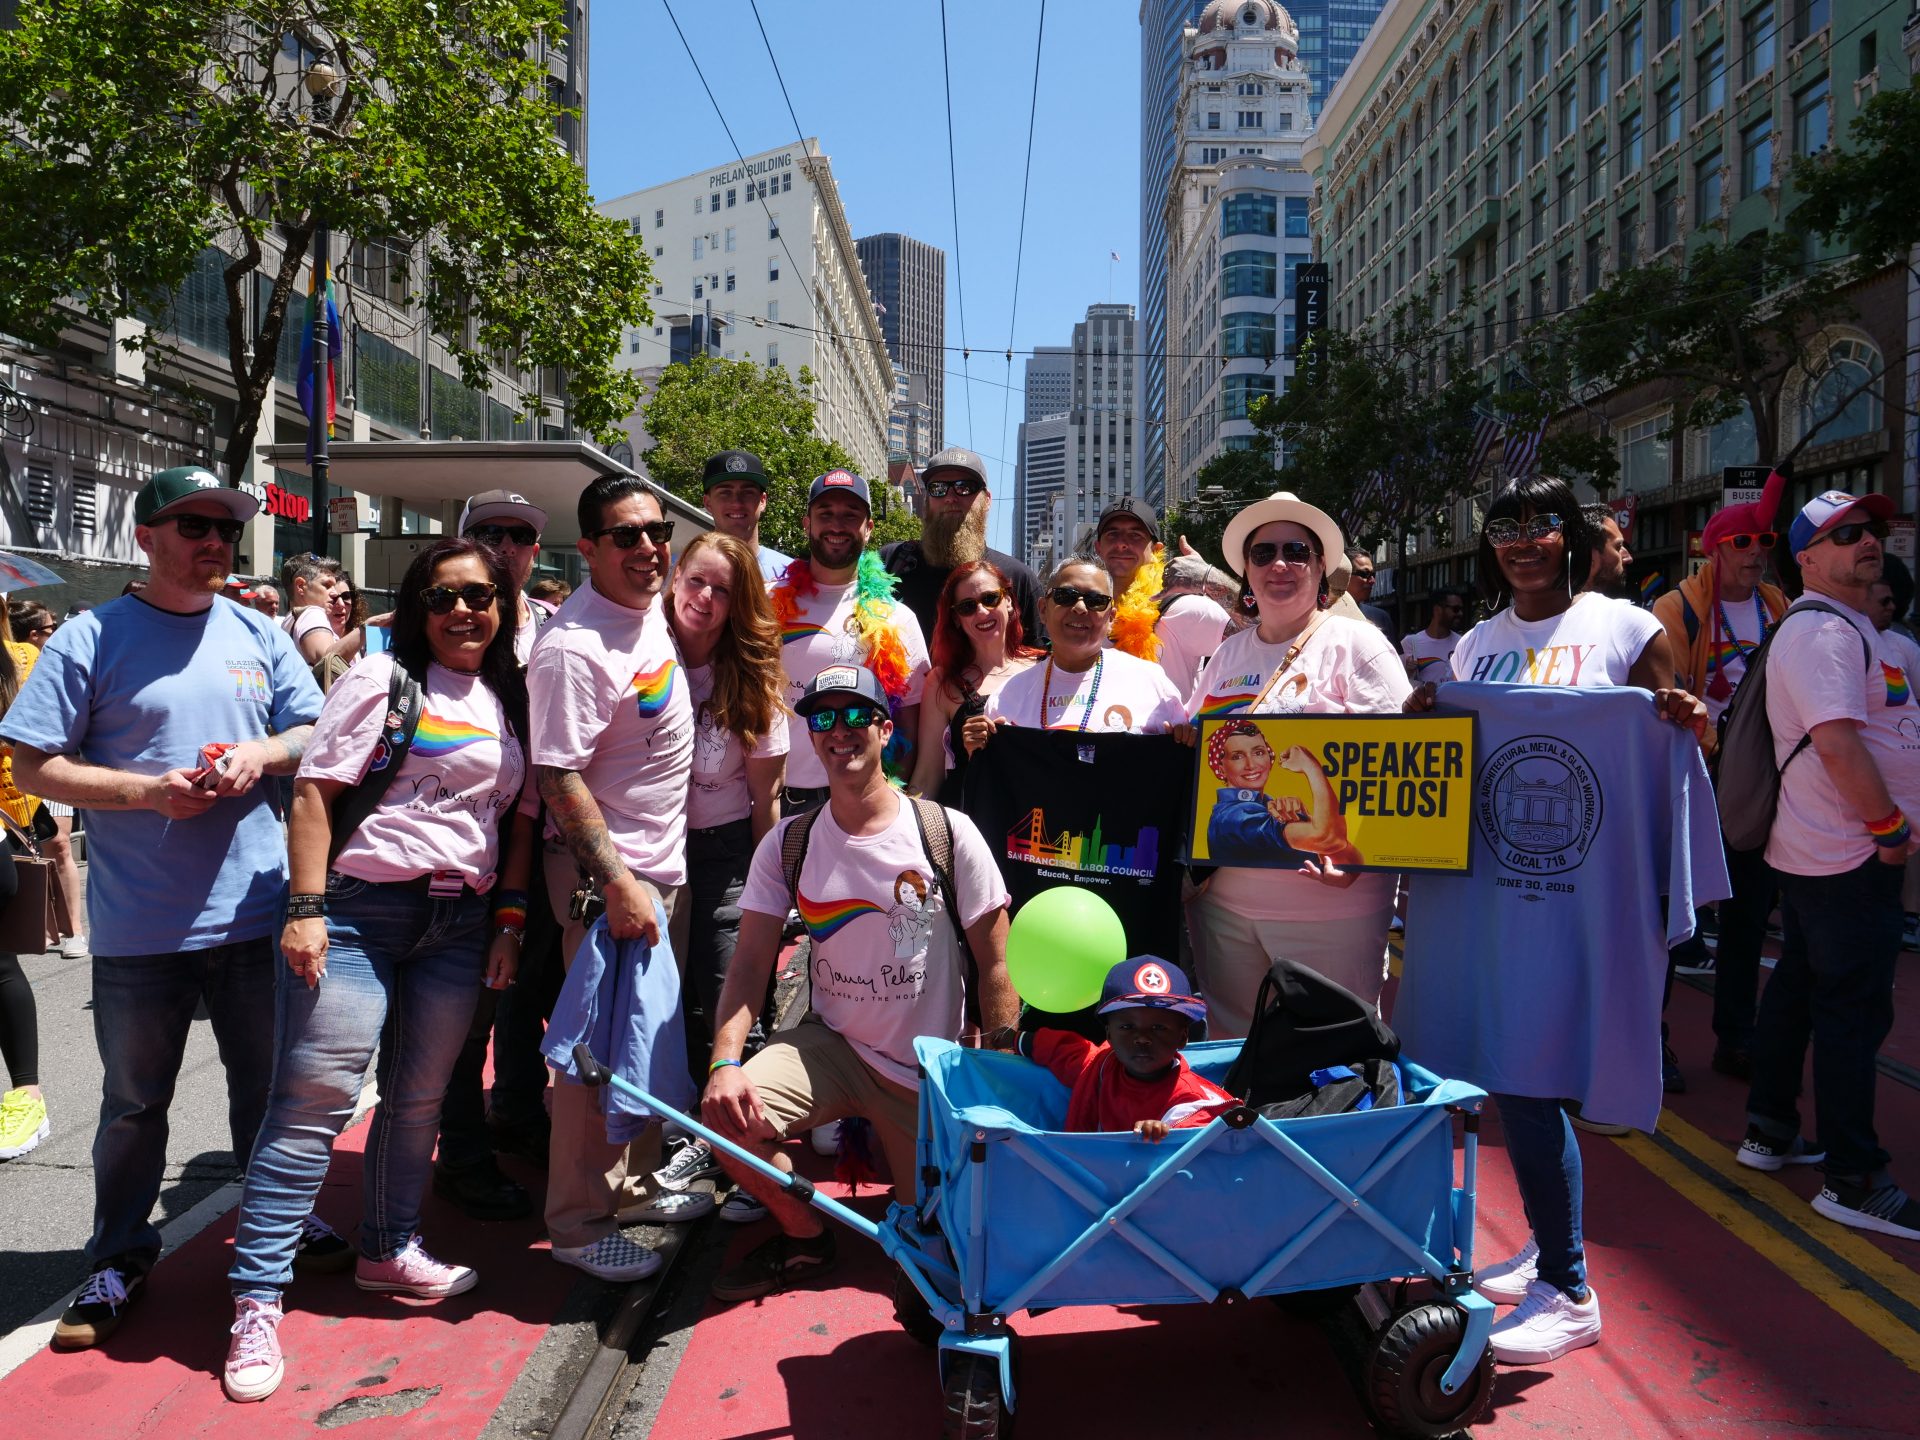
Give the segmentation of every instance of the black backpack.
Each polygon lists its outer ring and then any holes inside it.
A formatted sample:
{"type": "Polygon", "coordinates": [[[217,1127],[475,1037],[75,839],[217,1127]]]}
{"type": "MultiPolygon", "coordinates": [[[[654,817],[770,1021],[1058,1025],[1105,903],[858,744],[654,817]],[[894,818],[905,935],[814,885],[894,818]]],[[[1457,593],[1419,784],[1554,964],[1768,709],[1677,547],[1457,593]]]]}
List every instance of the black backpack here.
{"type": "MultiPolygon", "coordinates": [[[[1287,1106],[1320,1090],[1314,1073],[1343,1067],[1361,1070],[1369,1062],[1398,1060],[1401,1045],[1397,1034],[1359,996],[1305,966],[1284,958],[1273,961],[1257,993],[1252,1023],[1240,1053],[1221,1084],[1251,1107],[1287,1106]]],[[[1289,1108],[1281,1113],[1323,1113],[1317,1110],[1289,1108]]],[[[1371,1067],[1370,1078],[1380,1078],[1379,1067],[1371,1067]]],[[[1398,1103],[1377,1098],[1374,1103],[1398,1103]]]]}
{"type": "MultiPolygon", "coordinates": [[[[1758,851],[1767,844],[1777,811],[1783,772],[1810,744],[1811,734],[1804,734],[1783,762],[1777,762],[1774,737],[1767,711],[1767,663],[1773,642],[1790,618],[1807,611],[1817,611],[1847,619],[1844,611],[1815,600],[1802,600],[1773,625],[1746,664],[1744,677],[1720,718],[1716,776],[1716,799],[1723,836],[1731,850],[1758,851]]],[[[1870,675],[1873,664],[1872,644],[1861,634],[1864,667],[1870,675]]]]}
{"type": "Polygon", "coordinates": [[[423,691],[419,682],[395,657],[392,667],[388,709],[367,775],[359,784],[342,790],[333,803],[329,865],[347,841],[372,814],[392,784],[414,740],[423,707],[423,691]]]}

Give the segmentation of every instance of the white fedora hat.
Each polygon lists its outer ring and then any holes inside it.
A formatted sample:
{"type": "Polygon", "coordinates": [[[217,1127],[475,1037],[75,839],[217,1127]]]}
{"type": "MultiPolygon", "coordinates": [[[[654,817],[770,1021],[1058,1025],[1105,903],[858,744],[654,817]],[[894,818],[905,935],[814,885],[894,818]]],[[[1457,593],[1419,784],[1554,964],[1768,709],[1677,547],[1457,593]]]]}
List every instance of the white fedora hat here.
{"type": "Polygon", "coordinates": [[[1282,491],[1247,506],[1230,521],[1224,533],[1222,545],[1225,563],[1237,574],[1244,574],[1244,554],[1249,538],[1262,526],[1276,522],[1290,522],[1301,526],[1313,534],[1319,542],[1326,566],[1330,569],[1344,558],[1345,540],[1339,525],[1321,509],[1301,500],[1291,492],[1282,491]]]}

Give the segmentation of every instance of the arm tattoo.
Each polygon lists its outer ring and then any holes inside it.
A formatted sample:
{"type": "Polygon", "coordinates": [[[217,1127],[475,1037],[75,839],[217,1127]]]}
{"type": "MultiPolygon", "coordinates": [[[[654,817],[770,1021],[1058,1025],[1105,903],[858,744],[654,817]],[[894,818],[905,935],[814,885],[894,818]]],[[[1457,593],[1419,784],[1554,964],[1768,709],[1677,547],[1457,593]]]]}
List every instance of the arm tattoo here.
{"type": "Polygon", "coordinates": [[[269,737],[263,741],[270,754],[264,773],[272,775],[293,775],[297,770],[314,727],[309,723],[269,737]]]}
{"type": "Polygon", "coordinates": [[[566,841],[580,871],[595,882],[602,891],[630,874],[617,853],[599,808],[578,772],[547,766],[535,766],[538,789],[566,841]]]}

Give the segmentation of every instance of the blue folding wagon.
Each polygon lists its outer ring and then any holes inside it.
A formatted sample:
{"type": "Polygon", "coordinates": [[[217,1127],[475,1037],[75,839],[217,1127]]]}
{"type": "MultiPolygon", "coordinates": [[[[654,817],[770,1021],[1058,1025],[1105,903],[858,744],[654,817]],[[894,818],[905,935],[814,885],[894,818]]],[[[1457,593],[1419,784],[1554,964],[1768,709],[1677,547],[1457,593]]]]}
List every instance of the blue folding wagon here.
{"type": "MultiPolygon", "coordinates": [[[[790,1192],[878,1242],[899,1265],[895,1314],[914,1338],[938,1346],[948,1440],[988,1440],[1009,1433],[1018,1404],[1015,1315],[1070,1305],[1235,1304],[1266,1296],[1303,1310],[1343,1305],[1368,1327],[1358,1375],[1360,1395],[1381,1431],[1414,1438],[1453,1434],[1475,1421],[1491,1401],[1490,1303],[1471,1291],[1477,1127],[1486,1092],[1402,1062],[1406,1104],[1351,1113],[1272,1121],[1243,1106],[1197,1130],[1175,1130],[1159,1145],[1126,1133],[1065,1133],[1068,1091],[1046,1068],[1019,1057],[920,1039],[920,1195],[913,1209],[895,1204],[879,1224],[743,1151],[614,1076],[611,1082],[782,1183],[790,1192]],[[1395,1309],[1374,1282],[1430,1280],[1431,1298],[1395,1309]],[[1464,1183],[1454,1185],[1454,1117],[1465,1118],[1464,1183]]],[[[1192,1044],[1183,1053],[1197,1071],[1219,1082],[1238,1053],[1239,1041],[1192,1044]]],[[[582,1049],[575,1053],[583,1078],[607,1075],[582,1049]]]]}

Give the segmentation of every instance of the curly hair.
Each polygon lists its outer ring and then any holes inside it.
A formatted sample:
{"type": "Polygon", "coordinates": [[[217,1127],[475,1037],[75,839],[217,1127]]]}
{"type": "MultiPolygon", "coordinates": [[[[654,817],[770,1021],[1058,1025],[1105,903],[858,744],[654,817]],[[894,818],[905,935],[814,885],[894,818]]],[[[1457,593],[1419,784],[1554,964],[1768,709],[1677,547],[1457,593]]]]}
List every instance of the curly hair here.
{"type": "Polygon", "coordinates": [[[496,590],[495,604],[499,607],[500,625],[481,658],[480,678],[501,702],[510,730],[525,743],[529,738],[527,692],[524,673],[516,655],[514,644],[518,613],[518,592],[511,573],[498,553],[462,536],[442,538],[413,558],[397,591],[389,645],[397,663],[418,679],[423,679],[432,656],[426,628],[429,614],[421,593],[432,586],[434,573],[446,561],[472,556],[480,560],[496,590]]]}
{"type": "MultiPolygon", "coordinates": [[[[713,688],[705,706],[715,726],[738,736],[747,750],[784,720],[780,633],[756,556],[741,540],[716,530],[695,536],[681,555],[675,581],[695,556],[710,549],[729,566],[728,617],[712,656],[713,688]]],[[[677,634],[679,627],[677,600],[668,607],[669,619],[677,634]]]]}

